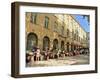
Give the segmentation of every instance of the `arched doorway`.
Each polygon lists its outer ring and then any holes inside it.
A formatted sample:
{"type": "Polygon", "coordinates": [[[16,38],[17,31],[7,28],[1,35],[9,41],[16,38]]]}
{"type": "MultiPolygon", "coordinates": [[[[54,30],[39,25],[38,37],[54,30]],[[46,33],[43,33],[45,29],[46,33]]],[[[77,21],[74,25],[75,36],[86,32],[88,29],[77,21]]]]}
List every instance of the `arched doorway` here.
{"type": "Polygon", "coordinates": [[[27,48],[26,46],[27,50],[32,50],[32,48],[37,46],[38,44],[38,38],[36,34],[34,33],[29,33],[27,37],[27,48]]]}
{"type": "Polygon", "coordinates": [[[59,40],[55,39],[53,41],[53,49],[57,49],[58,47],[58,41],[59,40]]]}
{"type": "Polygon", "coordinates": [[[47,50],[45,49],[50,47],[50,41],[49,37],[45,36],[43,39],[43,50],[47,50]]]}
{"type": "Polygon", "coordinates": [[[74,43],[74,50],[76,50],[76,45],[74,43]]]}
{"type": "Polygon", "coordinates": [[[64,50],[64,41],[61,41],[61,50],[64,50]]]}
{"type": "Polygon", "coordinates": [[[67,50],[69,53],[69,42],[67,42],[67,50]]]}
{"type": "Polygon", "coordinates": [[[73,43],[71,43],[71,51],[75,50],[74,49],[73,43]]]}

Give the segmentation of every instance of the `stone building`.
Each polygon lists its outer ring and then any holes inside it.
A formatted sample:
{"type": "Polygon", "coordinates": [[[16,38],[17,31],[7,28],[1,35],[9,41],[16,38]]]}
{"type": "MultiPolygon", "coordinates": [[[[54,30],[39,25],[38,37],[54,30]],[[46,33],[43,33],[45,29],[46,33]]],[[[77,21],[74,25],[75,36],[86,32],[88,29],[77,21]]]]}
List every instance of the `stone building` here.
{"type": "Polygon", "coordinates": [[[57,14],[41,13],[36,13],[26,12],[25,16],[26,20],[25,19],[26,25],[26,48],[27,50],[31,50],[33,46],[39,47],[41,50],[45,50],[48,47],[49,48],[65,50],[70,51],[78,48],[87,47],[86,38],[87,38],[87,34],[86,32],[74,18],[72,15],[68,14],[57,14]]]}

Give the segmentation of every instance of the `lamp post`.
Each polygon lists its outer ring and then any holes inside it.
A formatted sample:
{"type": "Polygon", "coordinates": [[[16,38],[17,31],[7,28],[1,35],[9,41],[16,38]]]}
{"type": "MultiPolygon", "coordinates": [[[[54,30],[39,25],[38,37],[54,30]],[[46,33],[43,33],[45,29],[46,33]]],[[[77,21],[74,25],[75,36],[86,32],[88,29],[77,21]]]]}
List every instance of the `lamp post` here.
{"type": "Polygon", "coordinates": [[[82,15],[84,20],[86,17],[88,22],[89,24],[90,22],[90,16],[88,15],[82,15]]]}

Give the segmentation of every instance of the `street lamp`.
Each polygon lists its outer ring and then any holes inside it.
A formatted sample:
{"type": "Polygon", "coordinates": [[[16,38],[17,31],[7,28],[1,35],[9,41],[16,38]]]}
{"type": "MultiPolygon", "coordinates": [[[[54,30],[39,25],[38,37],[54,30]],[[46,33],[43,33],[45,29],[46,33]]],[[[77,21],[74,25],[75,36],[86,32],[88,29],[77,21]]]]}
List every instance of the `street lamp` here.
{"type": "Polygon", "coordinates": [[[88,22],[89,24],[90,22],[90,16],[88,15],[82,15],[84,20],[86,17],[88,22]]]}

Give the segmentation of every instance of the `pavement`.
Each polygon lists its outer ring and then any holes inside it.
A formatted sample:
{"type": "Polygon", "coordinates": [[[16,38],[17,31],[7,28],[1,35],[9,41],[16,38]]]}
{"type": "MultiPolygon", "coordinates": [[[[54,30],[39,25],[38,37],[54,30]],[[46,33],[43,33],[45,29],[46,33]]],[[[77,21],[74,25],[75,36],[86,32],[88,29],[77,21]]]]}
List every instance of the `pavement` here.
{"type": "Polygon", "coordinates": [[[69,56],[71,57],[68,56],[63,58],[61,57],[58,59],[52,59],[41,61],[31,61],[30,63],[26,64],[26,67],[41,67],[46,66],[44,67],[51,66],[59,66],[72,65],[80,65],[89,64],[89,55],[78,55],[74,56],[69,56]]]}

